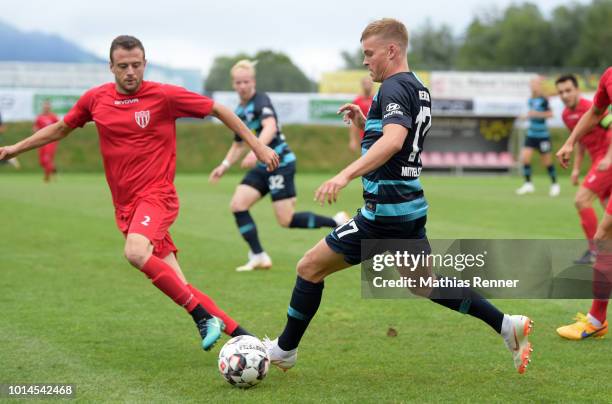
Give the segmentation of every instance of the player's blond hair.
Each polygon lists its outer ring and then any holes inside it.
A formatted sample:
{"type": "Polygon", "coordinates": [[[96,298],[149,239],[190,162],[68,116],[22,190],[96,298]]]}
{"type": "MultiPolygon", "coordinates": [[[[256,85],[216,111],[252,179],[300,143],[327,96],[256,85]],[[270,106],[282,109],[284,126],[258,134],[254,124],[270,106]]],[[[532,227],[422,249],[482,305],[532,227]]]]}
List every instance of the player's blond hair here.
{"type": "Polygon", "coordinates": [[[360,41],[361,42],[372,36],[378,36],[384,39],[396,42],[402,50],[407,51],[409,36],[406,26],[401,22],[395,19],[389,18],[384,18],[372,22],[363,30],[360,41]]]}
{"type": "Polygon", "coordinates": [[[239,70],[245,70],[249,72],[255,77],[256,73],[256,71],[255,67],[257,63],[257,61],[253,61],[246,59],[242,59],[235,63],[233,67],[231,68],[230,73],[233,76],[236,71],[239,70]]]}

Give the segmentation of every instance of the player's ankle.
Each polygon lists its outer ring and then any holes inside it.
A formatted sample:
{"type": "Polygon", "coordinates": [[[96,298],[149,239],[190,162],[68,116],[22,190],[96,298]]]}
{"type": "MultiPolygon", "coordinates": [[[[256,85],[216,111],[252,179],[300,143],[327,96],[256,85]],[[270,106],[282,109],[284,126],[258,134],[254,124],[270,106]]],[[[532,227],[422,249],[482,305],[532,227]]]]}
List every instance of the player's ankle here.
{"type": "Polygon", "coordinates": [[[590,313],[587,314],[587,319],[591,325],[592,325],[595,327],[601,327],[605,321],[605,319],[602,321],[601,321],[590,313]]]}

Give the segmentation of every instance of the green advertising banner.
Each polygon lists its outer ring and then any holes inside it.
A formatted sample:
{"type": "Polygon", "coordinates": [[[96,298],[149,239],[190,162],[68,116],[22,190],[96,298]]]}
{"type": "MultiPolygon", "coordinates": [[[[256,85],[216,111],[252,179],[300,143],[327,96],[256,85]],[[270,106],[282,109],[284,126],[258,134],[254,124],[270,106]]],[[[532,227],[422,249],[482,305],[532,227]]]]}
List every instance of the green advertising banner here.
{"type": "Polygon", "coordinates": [[[77,101],[80,97],[79,95],[71,94],[35,94],[33,101],[33,110],[35,115],[40,113],[42,109],[42,105],[44,101],[50,101],[53,112],[59,115],[63,115],[67,113],[77,101]]]}
{"type": "Polygon", "coordinates": [[[309,120],[318,123],[335,123],[342,122],[342,117],[336,113],[343,104],[351,102],[353,101],[350,99],[309,99],[309,120]]]}

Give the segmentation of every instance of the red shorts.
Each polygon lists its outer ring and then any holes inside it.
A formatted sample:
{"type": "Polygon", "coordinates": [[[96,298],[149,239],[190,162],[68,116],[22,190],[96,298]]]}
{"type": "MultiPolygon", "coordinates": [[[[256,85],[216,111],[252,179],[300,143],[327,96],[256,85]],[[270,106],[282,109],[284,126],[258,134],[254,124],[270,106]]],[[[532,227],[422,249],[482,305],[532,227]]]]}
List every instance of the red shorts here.
{"type": "Polygon", "coordinates": [[[177,254],[178,250],[174,244],[169,232],[170,227],[178,216],[179,208],[178,200],[176,196],[157,196],[149,197],[140,200],[131,207],[127,208],[120,207],[116,209],[115,213],[117,225],[126,238],[129,233],[135,233],[143,235],[153,244],[154,248],[153,255],[162,259],[173,253],[177,254]]]}
{"type": "Polygon", "coordinates": [[[54,166],[53,162],[57,147],[57,142],[53,142],[43,146],[38,150],[39,154],[39,162],[41,166],[47,171],[54,171],[54,166]]]}
{"type": "MultiPolygon", "coordinates": [[[[595,162],[592,166],[582,182],[582,186],[588,189],[597,195],[602,203],[604,203],[608,200],[612,190],[612,168],[605,171],[600,171],[597,169],[599,162],[595,162]]],[[[607,209],[611,209],[609,203],[607,209]]]]}

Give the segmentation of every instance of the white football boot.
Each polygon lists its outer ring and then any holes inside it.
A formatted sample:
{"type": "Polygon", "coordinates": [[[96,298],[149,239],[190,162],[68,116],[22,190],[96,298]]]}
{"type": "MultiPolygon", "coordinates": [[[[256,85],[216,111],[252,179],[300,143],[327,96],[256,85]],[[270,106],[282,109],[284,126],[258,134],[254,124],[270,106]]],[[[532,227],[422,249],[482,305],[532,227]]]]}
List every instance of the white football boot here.
{"type": "Polygon", "coordinates": [[[557,183],[553,183],[550,188],[549,195],[551,197],[555,197],[559,195],[560,193],[560,185],[557,183]]]}
{"type": "Polygon", "coordinates": [[[529,193],[533,193],[535,191],[535,187],[534,186],[531,182],[525,182],[521,187],[516,190],[516,194],[519,195],[524,195],[529,193]]]}
{"type": "Polygon", "coordinates": [[[285,351],[281,349],[278,345],[278,338],[274,340],[271,340],[266,336],[263,341],[264,346],[265,346],[270,359],[270,362],[285,372],[294,366],[296,362],[297,358],[297,348],[290,351],[285,351]]]}
{"type": "Polygon", "coordinates": [[[530,357],[533,350],[531,344],[528,340],[528,335],[532,332],[533,322],[528,317],[520,315],[504,315],[501,333],[504,339],[506,345],[512,354],[515,367],[520,374],[524,373],[529,363],[531,362],[530,357]]]}
{"type": "Polygon", "coordinates": [[[249,250],[248,257],[249,261],[245,264],[236,268],[236,271],[240,272],[251,271],[258,269],[270,269],[272,266],[272,261],[266,252],[262,252],[258,254],[254,254],[249,250]]]}

